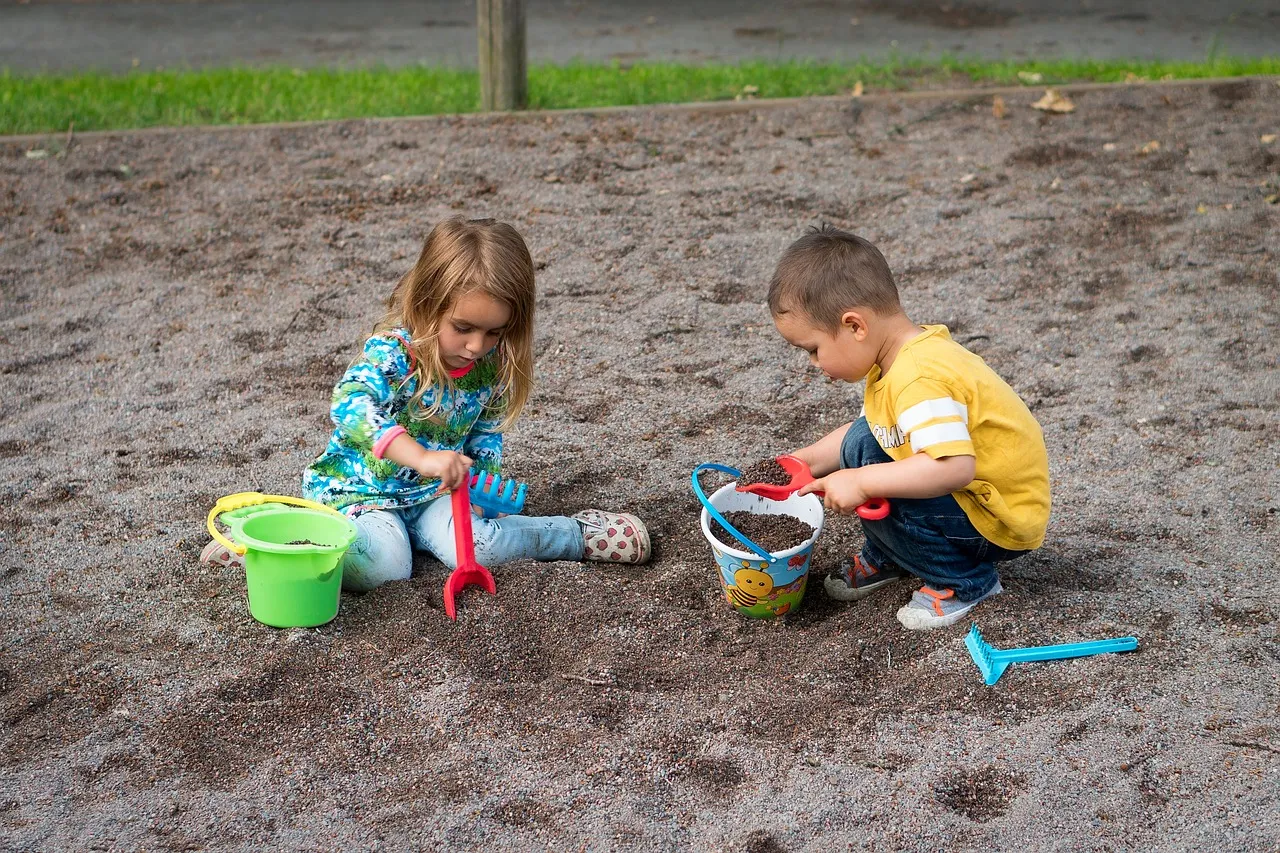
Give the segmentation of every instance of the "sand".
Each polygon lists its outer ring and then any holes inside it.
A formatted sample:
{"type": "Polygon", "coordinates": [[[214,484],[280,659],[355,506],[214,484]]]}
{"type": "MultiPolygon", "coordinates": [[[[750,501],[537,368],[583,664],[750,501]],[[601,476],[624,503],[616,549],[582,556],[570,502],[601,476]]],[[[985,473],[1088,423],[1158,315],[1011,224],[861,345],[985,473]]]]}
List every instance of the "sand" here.
{"type": "Polygon", "coordinates": [[[1040,90],[1004,95],[1008,116],[995,118],[990,95],[816,101],[760,108],[340,123],[297,127],[0,141],[0,374],[0,542],[0,839],[6,849],[871,850],[1275,850],[1280,843],[1280,709],[1277,584],[1277,235],[1280,150],[1280,87],[1266,80],[1078,91],[1071,115],[1031,110],[1040,90]],[[702,460],[741,465],[803,445],[859,412],[860,389],[826,381],[774,333],[762,299],[780,249],[821,219],[857,231],[885,251],[913,320],[942,323],[1012,383],[1042,422],[1050,453],[1055,509],[1044,548],[1004,568],[1005,593],[974,611],[986,637],[999,648],[1137,635],[1137,653],[1017,666],[987,688],[963,646],[964,628],[907,633],[893,617],[912,589],[899,583],[854,606],[825,600],[819,574],[862,541],[855,518],[828,518],[804,607],[776,622],[745,621],[723,600],[687,476],[702,460]],[[508,473],[530,483],[529,512],[549,515],[591,506],[632,510],[648,521],[657,553],[645,568],[519,563],[496,567],[498,595],[464,594],[456,624],[442,615],[443,567],[422,555],[411,580],[343,599],[338,619],[319,629],[270,630],[247,615],[242,572],[198,564],[206,514],[218,496],[248,489],[297,494],[301,470],[328,439],[328,394],[433,222],[454,213],[509,219],[526,235],[539,267],[537,392],[507,443],[508,473]]]}

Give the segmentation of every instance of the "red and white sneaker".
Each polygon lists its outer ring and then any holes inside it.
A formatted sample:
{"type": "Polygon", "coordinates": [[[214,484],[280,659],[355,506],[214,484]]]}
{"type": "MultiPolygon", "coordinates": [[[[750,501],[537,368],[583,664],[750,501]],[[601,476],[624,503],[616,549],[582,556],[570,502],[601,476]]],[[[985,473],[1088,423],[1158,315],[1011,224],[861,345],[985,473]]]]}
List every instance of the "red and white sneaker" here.
{"type": "Polygon", "coordinates": [[[647,528],[638,517],[625,513],[616,513],[593,509],[586,509],[572,516],[579,523],[584,533],[584,560],[632,564],[642,564],[647,562],[651,555],[651,545],[647,528]]]}
{"type": "Polygon", "coordinates": [[[889,583],[906,576],[904,572],[891,564],[881,569],[864,562],[859,555],[854,555],[851,559],[842,561],[824,580],[824,588],[828,596],[836,600],[845,601],[854,601],[865,597],[889,583]]]}
{"type": "Polygon", "coordinates": [[[233,552],[216,539],[210,541],[203,549],[200,558],[201,563],[232,568],[244,568],[244,557],[233,552]]]}

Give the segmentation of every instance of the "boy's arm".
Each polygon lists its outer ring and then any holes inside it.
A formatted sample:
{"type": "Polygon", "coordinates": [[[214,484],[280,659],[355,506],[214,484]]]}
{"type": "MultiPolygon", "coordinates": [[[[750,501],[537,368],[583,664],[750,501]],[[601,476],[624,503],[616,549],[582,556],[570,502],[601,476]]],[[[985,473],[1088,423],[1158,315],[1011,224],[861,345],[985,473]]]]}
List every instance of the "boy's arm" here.
{"type": "Polygon", "coordinates": [[[852,425],[852,421],[844,424],[809,446],[794,451],[790,454],[806,462],[815,477],[822,477],[840,469],[841,449],[844,437],[852,425]]]}
{"type": "Polygon", "coordinates": [[[914,454],[904,459],[836,472],[816,482],[801,492],[826,491],[826,506],[844,512],[852,512],[863,502],[874,497],[897,498],[933,498],[963,489],[974,479],[976,468],[975,450],[968,429],[968,403],[963,389],[954,389],[945,381],[920,376],[895,394],[892,409],[896,414],[896,426],[914,454]]]}
{"type": "Polygon", "coordinates": [[[964,488],[974,479],[976,458],[969,455],[948,456],[935,459],[922,451],[903,460],[864,466],[860,468],[839,470],[800,489],[799,495],[821,490],[826,493],[824,503],[826,507],[842,513],[852,513],[862,504],[874,497],[923,499],[941,496],[964,488]]]}

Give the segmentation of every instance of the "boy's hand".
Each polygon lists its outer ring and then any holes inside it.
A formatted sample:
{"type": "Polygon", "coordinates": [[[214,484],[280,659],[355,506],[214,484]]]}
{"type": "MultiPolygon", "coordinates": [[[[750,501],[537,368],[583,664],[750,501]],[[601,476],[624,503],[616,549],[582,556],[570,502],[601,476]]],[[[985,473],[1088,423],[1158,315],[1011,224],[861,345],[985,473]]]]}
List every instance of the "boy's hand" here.
{"type": "Polygon", "coordinates": [[[844,469],[818,479],[798,490],[797,494],[803,495],[815,492],[825,492],[824,505],[827,509],[843,514],[854,514],[857,508],[873,497],[861,485],[858,469],[844,469]]]}
{"type": "Polygon", "coordinates": [[[466,485],[472,460],[468,457],[454,451],[444,450],[442,451],[424,451],[422,458],[416,468],[423,477],[439,479],[441,484],[439,491],[443,492],[466,485]]]}

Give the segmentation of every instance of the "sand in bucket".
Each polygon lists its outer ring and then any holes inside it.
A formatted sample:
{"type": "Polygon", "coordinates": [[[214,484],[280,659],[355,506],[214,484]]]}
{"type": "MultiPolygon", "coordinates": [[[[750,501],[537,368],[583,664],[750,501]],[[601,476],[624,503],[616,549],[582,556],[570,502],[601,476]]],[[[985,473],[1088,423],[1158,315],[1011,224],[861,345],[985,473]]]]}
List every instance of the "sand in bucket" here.
{"type": "Polygon", "coordinates": [[[775,501],[735,490],[736,483],[729,483],[704,500],[721,513],[744,511],[756,514],[790,515],[812,527],[814,532],[804,541],[784,550],[770,553],[771,559],[767,560],[750,551],[727,532],[718,530],[705,504],[701,514],[701,529],[713,551],[726,600],[741,614],[754,618],[770,619],[795,611],[799,607],[806,588],[808,570],[814,544],[821,532],[824,518],[822,501],[814,495],[792,496],[783,501],[775,501]]]}

